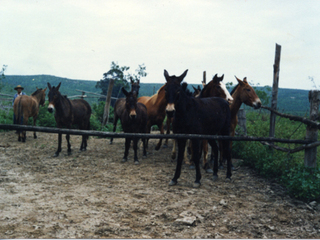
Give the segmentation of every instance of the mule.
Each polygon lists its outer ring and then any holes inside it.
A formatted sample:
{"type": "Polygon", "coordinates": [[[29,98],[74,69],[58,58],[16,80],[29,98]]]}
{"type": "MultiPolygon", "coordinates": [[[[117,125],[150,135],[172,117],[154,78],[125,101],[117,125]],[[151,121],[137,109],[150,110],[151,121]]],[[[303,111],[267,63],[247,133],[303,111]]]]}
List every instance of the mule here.
{"type": "MultiPolygon", "coordinates": [[[[206,98],[195,98],[187,95],[185,91],[183,91],[181,84],[186,75],[188,70],[178,77],[176,76],[169,76],[168,72],[164,69],[164,76],[166,80],[165,88],[167,105],[166,108],[167,115],[170,117],[174,116],[172,125],[174,134],[193,134],[214,135],[219,134],[228,136],[230,133],[230,124],[231,115],[229,105],[227,101],[221,98],[216,97],[206,98]]],[[[184,152],[186,144],[186,139],[178,139],[178,155],[176,169],[173,179],[170,181],[169,186],[176,185],[180,176],[184,152]]],[[[201,174],[199,162],[199,153],[200,139],[192,139],[193,160],[195,165],[196,175],[196,179],[193,185],[195,187],[199,187],[200,185],[201,174]]],[[[231,157],[229,149],[229,141],[225,140],[226,144],[223,144],[224,150],[223,148],[224,154],[227,158],[227,178],[231,180],[231,157]]],[[[213,168],[213,178],[215,181],[218,177],[218,160],[216,155],[213,168]]],[[[209,144],[217,149],[217,143],[213,140],[208,140],[209,144]]]]}
{"type": "MultiPolygon", "coordinates": [[[[254,90],[249,84],[246,77],[242,80],[241,80],[235,76],[235,77],[238,82],[238,84],[232,89],[231,94],[234,100],[230,106],[231,114],[231,125],[230,136],[235,136],[235,131],[238,121],[238,119],[237,114],[242,104],[243,103],[255,109],[258,109],[262,106],[261,101],[254,90]]],[[[223,154],[220,154],[220,158],[219,165],[221,169],[223,167],[224,159],[223,154]]],[[[232,141],[230,141],[230,149],[232,149],[232,141]]]]}
{"type": "MultiPolygon", "coordinates": [[[[117,123],[124,108],[125,108],[125,104],[126,100],[125,98],[120,98],[116,100],[114,107],[114,113],[113,128],[113,132],[117,131],[116,130],[117,123]]],[[[131,83],[131,92],[135,92],[136,94],[137,97],[139,94],[140,84],[139,86],[140,81],[134,82],[132,78],[130,79],[131,83]]],[[[114,143],[113,142],[113,137],[111,137],[110,140],[110,144],[114,143]]]]}
{"type": "MultiPolygon", "coordinates": [[[[62,96],[59,90],[61,85],[61,81],[56,88],[55,86],[52,87],[50,83],[47,83],[49,90],[48,96],[49,100],[48,110],[50,113],[54,113],[55,120],[58,128],[67,127],[65,128],[70,128],[75,124],[79,130],[90,130],[90,119],[92,111],[90,106],[87,101],[82,99],[78,99],[70,100],[66,96],[62,96]]],[[[82,140],[80,148],[80,151],[86,151],[88,135],[82,135],[82,140]]],[[[62,134],[60,132],[58,135],[58,148],[53,157],[57,157],[61,151],[62,134]]],[[[66,134],[66,137],[68,149],[68,155],[71,155],[70,134],[66,134]]]]}
{"type": "MultiPolygon", "coordinates": [[[[157,93],[150,97],[146,96],[143,96],[138,98],[138,102],[139,102],[145,105],[147,109],[148,118],[147,127],[147,133],[151,133],[151,128],[153,125],[157,125],[159,129],[161,134],[164,134],[163,123],[164,120],[166,115],[166,106],[167,104],[165,96],[165,91],[164,89],[165,85],[163,85],[157,92],[157,93]]],[[[159,150],[162,144],[162,139],[159,139],[159,141],[156,146],[154,150],[159,150]]],[[[148,141],[147,139],[146,146],[148,146],[148,141]]]]}
{"type": "MultiPolygon", "coordinates": [[[[39,113],[39,109],[40,105],[44,107],[45,99],[45,93],[47,88],[43,89],[37,89],[35,92],[30,95],[32,96],[23,95],[19,96],[15,99],[13,107],[14,108],[15,122],[16,124],[27,125],[28,121],[28,120],[31,116],[33,119],[33,126],[35,126],[37,118],[39,113]]],[[[18,131],[18,141],[26,142],[26,131],[18,131]]],[[[35,130],[34,133],[34,137],[36,140],[37,136],[35,130]]]]}
{"type": "MultiPolygon", "coordinates": [[[[126,97],[125,102],[125,106],[121,112],[120,117],[122,128],[125,133],[146,133],[147,127],[146,129],[148,117],[147,112],[147,108],[141,103],[137,102],[137,95],[135,91],[128,92],[122,87],[122,91],[126,97]]],[[[132,138],[126,136],[125,141],[125,150],[123,159],[123,163],[127,161],[128,153],[130,147],[130,143],[132,138]]],[[[139,164],[137,153],[137,148],[138,138],[133,138],[134,159],[134,164],[139,164]]],[[[143,145],[143,156],[146,156],[146,151],[145,138],[142,139],[143,145]]]]}

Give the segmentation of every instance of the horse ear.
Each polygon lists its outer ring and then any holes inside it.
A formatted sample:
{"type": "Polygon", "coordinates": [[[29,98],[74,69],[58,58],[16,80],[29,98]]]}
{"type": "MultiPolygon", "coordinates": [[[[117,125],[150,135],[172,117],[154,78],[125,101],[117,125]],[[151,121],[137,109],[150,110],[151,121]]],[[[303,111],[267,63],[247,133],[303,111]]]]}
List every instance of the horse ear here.
{"type": "Polygon", "coordinates": [[[241,80],[235,76],[236,79],[240,85],[243,85],[244,84],[242,80],[241,80]]]}
{"type": "Polygon", "coordinates": [[[132,77],[130,77],[131,84],[135,83],[134,82],[132,77]]]}
{"type": "Polygon", "coordinates": [[[61,81],[56,88],[58,92],[61,85],[61,81]]]}
{"type": "Polygon", "coordinates": [[[181,83],[187,74],[188,70],[189,69],[185,70],[185,72],[181,75],[179,77],[179,82],[181,83]]]}
{"type": "Polygon", "coordinates": [[[246,76],[245,78],[244,76],[243,82],[248,83],[247,80],[246,76]]]}
{"type": "Polygon", "coordinates": [[[51,89],[52,88],[50,83],[48,81],[47,84],[50,91],[51,89]]]}
{"type": "Polygon", "coordinates": [[[193,86],[192,86],[195,91],[198,89],[196,88],[193,86]]]}
{"type": "Polygon", "coordinates": [[[166,80],[167,82],[169,78],[169,75],[167,71],[168,70],[164,70],[164,76],[166,80]]]}
{"type": "Polygon", "coordinates": [[[223,81],[224,77],[224,73],[220,78],[220,81],[223,81]]]}
{"type": "Polygon", "coordinates": [[[121,89],[125,96],[128,96],[128,93],[124,88],[123,86],[121,89]]]}
{"type": "Polygon", "coordinates": [[[137,80],[138,86],[140,84],[140,80],[137,80]]]}
{"type": "Polygon", "coordinates": [[[46,86],[46,88],[41,91],[46,92],[47,88],[46,86]]]}

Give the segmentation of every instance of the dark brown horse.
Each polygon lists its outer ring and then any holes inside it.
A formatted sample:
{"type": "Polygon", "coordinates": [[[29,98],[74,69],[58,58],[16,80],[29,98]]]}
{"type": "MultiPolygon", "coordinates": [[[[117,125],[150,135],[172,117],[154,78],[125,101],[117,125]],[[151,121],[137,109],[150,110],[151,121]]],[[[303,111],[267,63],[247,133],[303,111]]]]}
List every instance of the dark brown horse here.
{"type": "MultiPolygon", "coordinates": [[[[137,103],[137,95],[135,91],[128,92],[122,87],[122,91],[126,97],[125,102],[125,106],[122,110],[120,117],[122,128],[125,133],[146,133],[147,127],[146,129],[147,123],[147,108],[141,103],[137,103]]],[[[125,150],[123,159],[123,163],[127,161],[128,153],[130,145],[132,138],[128,137],[125,140],[125,150]]],[[[137,153],[137,146],[138,138],[133,138],[134,160],[134,164],[139,164],[137,153]]],[[[146,156],[146,151],[145,140],[143,137],[143,156],[146,156]]]]}
{"type": "MultiPolygon", "coordinates": [[[[51,87],[51,83],[48,83],[49,93],[48,92],[49,103],[48,110],[50,113],[55,112],[54,116],[58,127],[59,128],[63,127],[70,128],[74,125],[76,125],[78,129],[85,130],[90,130],[90,124],[91,108],[89,104],[85,100],[81,99],[70,100],[66,97],[61,95],[59,91],[61,85],[61,81],[57,87],[51,87]]],[[[80,151],[86,151],[87,143],[88,136],[82,135],[82,142],[80,147],[80,151]]],[[[58,138],[58,148],[53,157],[57,157],[61,151],[62,134],[59,133],[58,138]]],[[[66,138],[68,146],[68,155],[72,154],[71,153],[70,135],[66,133],[66,138]]]]}
{"type": "MultiPolygon", "coordinates": [[[[164,69],[164,75],[167,82],[165,86],[167,105],[166,110],[169,117],[174,116],[173,123],[173,133],[192,134],[215,135],[219,133],[222,135],[230,135],[230,122],[231,116],[229,105],[227,101],[221,98],[216,97],[208,98],[195,98],[187,95],[187,93],[182,88],[181,83],[186,75],[187,73],[187,69],[180,77],[173,76],[169,76],[168,72],[164,69]]],[[[169,185],[176,185],[181,173],[181,169],[186,142],[186,139],[178,139],[178,156],[175,174],[169,185]]],[[[201,173],[199,163],[199,153],[200,139],[192,139],[193,160],[195,164],[196,176],[194,187],[199,187],[200,185],[201,173]]],[[[231,171],[231,161],[229,147],[229,141],[225,141],[223,145],[224,156],[226,156],[228,161],[227,172],[227,178],[230,179],[232,174],[231,171]]],[[[218,156],[215,156],[213,176],[215,180],[218,176],[218,156]]],[[[217,147],[216,142],[213,140],[209,140],[209,145],[217,147]]]]}
{"type": "MultiPolygon", "coordinates": [[[[146,106],[148,115],[147,129],[147,133],[151,133],[151,128],[153,125],[157,125],[160,130],[160,134],[164,134],[163,123],[164,120],[166,115],[166,106],[167,104],[165,96],[165,91],[164,89],[165,85],[159,89],[157,93],[150,97],[146,96],[141,96],[143,97],[138,98],[138,102],[142,103],[146,106]]],[[[160,148],[162,143],[162,139],[160,139],[155,148],[157,150],[161,149],[160,148]]],[[[147,143],[145,144],[148,144],[148,140],[147,143]]]]}
{"type": "MultiPolygon", "coordinates": [[[[23,95],[19,96],[15,99],[13,109],[14,107],[15,122],[16,124],[27,125],[28,121],[28,120],[31,116],[33,119],[33,126],[35,126],[39,111],[39,105],[43,106],[45,102],[45,93],[47,88],[43,89],[37,89],[31,96],[23,95]]],[[[26,142],[26,131],[18,131],[18,141],[26,142]]],[[[34,138],[37,138],[36,132],[34,132],[34,138]]]]}
{"type": "MultiPolygon", "coordinates": [[[[114,111],[113,132],[117,131],[116,130],[117,123],[119,118],[120,118],[122,112],[125,107],[126,98],[120,98],[116,100],[114,107],[114,111]]],[[[139,91],[140,85],[139,86],[140,81],[134,82],[132,78],[130,79],[131,83],[131,92],[135,93],[137,97],[139,95],[139,91]]],[[[110,144],[112,144],[113,140],[112,136],[110,139],[110,144]]]]}

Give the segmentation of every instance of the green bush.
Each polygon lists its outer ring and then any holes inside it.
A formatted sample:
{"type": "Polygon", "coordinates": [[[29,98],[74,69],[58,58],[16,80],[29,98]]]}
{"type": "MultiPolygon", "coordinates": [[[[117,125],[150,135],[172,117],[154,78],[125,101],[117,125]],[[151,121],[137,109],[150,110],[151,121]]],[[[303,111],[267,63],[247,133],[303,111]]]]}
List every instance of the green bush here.
{"type": "MultiPolygon", "coordinates": [[[[239,158],[243,159],[243,164],[252,167],[257,170],[258,173],[267,178],[271,178],[276,180],[287,188],[289,194],[299,199],[308,201],[320,199],[320,158],[318,153],[317,159],[318,165],[318,169],[309,169],[304,167],[304,151],[302,151],[289,155],[285,152],[270,149],[269,147],[257,142],[244,142],[234,141],[233,144],[232,153],[233,157],[239,158]]],[[[276,130],[275,134],[277,138],[305,139],[306,127],[298,122],[294,122],[283,118],[277,118],[276,123],[276,130]]],[[[267,137],[269,136],[269,114],[259,114],[255,112],[249,112],[247,115],[247,132],[248,136],[267,137]]],[[[281,143],[276,143],[277,146],[288,148],[294,148],[298,146],[281,143]]]]}

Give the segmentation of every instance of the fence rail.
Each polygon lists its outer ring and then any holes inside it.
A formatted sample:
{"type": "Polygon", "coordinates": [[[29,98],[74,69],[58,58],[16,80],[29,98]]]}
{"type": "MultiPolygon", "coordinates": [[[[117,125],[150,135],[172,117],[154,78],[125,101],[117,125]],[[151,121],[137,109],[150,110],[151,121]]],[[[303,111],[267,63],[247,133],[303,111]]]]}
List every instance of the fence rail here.
{"type": "Polygon", "coordinates": [[[209,135],[187,134],[141,134],[133,133],[135,134],[127,133],[120,133],[106,132],[90,130],[83,130],[60,128],[56,128],[32,126],[24,125],[4,124],[0,124],[0,129],[11,130],[18,130],[33,131],[51,133],[56,133],[76,135],[81,135],[94,136],[105,137],[122,138],[129,137],[134,138],[167,139],[206,139],[221,140],[244,141],[253,141],[276,142],[284,143],[301,144],[309,144],[313,142],[311,141],[302,140],[296,139],[284,139],[269,137],[258,137],[244,136],[236,137],[216,135],[209,135]]]}

